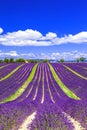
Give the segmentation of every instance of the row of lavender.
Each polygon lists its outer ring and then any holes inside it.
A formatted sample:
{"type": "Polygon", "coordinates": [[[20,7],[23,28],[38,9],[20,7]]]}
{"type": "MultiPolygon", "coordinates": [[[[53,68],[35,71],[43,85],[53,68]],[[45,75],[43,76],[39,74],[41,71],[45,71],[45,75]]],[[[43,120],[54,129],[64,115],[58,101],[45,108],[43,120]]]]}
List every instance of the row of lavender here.
{"type": "MultiPolygon", "coordinates": [[[[18,90],[18,88],[22,86],[22,85],[26,80],[30,74],[34,65],[35,64],[25,64],[20,68],[15,72],[15,73],[5,80],[1,81],[0,82],[0,101],[1,101],[7,97],[8,97],[18,90]]],[[[17,130],[17,126],[19,126],[21,119],[19,118],[20,116],[23,120],[24,116],[23,114],[22,114],[25,109],[24,110],[22,104],[17,104],[17,101],[16,103],[10,102],[9,103],[1,104],[0,107],[0,130],[13,130],[13,129],[17,130]]],[[[8,68],[10,71],[11,73],[11,69],[9,64],[8,63],[8,68]]],[[[15,64],[17,68],[18,63],[17,66],[15,63],[10,65],[15,66],[15,64]]],[[[3,71],[6,70],[7,66],[6,68],[5,66],[3,71]]],[[[26,109],[26,106],[25,107],[26,109]]]]}
{"type": "MultiPolygon", "coordinates": [[[[38,85],[38,91],[36,99],[37,100],[31,101],[37,106],[36,112],[37,110],[37,114],[35,119],[32,124],[27,127],[32,129],[31,130],[52,130],[56,129],[55,130],[59,129],[64,130],[66,129],[67,130],[71,129],[72,130],[73,128],[72,122],[71,124],[67,117],[64,117],[62,109],[63,104],[68,100],[68,98],[63,92],[55,81],[49,68],[48,64],[39,64],[39,65],[42,69],[42,74],[41,79],[42,83],[38,85]]],[[[28,98],[28,102],[30,98],[32,100],[33,98],[35,99],[34,97],[37,85],[37,81],[36,80],[35,86],[31,94],[28,98]]],[[[34,82],[33,80],[32,82],[34,82]]]]}
{"type": "MultiPolygon", "coordinates": [[[[86,99],[87,95],[87,80],[83,79],[78,76],[74,74],[70,71],[66,69],[63,65],[64,64],[52,64],[52,65],[54,68],[57,74],[65,85],[70,89],[78,96],[79,96],[81,100],[77,101],[73,100],[69,98],[65,103],[63,106],[63,111],[67,113],[72,117],[80,122],[82,126],[86,129],[87,129],[87,97],[86,99]]],[[[80,63],[76,64],[77,63],[65,63],[65,65],[70,67],[71,68],[75,71],[76,71],[81,74],[86,76],[85,73],[87,73],[87,70],[84,71],[84,65],[86,68],[87,64],[87,63],[82,63],[84,64],[80,63]],[[82,67],[79,67],[80,66],[82,67]]]]}
{"type": "Polygon", "coordinates": [[[72,124],[70,124],[69,120],[65,117],[64,116],[62,112],[64,111],[61,109],[66,102],[67,102],[69,98],[64,94],[58,85],[53,78],[52,74],[51,73],[47,64],[40,64],[38,67],[42,68],[41,72],[38,68],[35,76],[33,80],[29,85],[27,89],[22,96],[21,96],[19,101],[23,100],[21,101],[28,102],[25,104],[30,104],[31,101],[36,107],[37,105],[36,109],[37,113],[36,118],[31,126],[31,129],[33,130],[37,128],[38,130],[40,129],[44,130],[45,129],[59,129],[57,128],[66,129],[73,129],[72,124]],[[41,79],[36,78],[38,77],[41,77],[41,79]],[[38,74],[37,72],[39,72],[39,76],[38,74]],[[40,83],[38,82],[41,81],[40,83]]]}
{"type": "Polygon", "coordinates": [[[7,64],[5,63],[0,63],[0,67],[4,66],[5,65],[7,64]]]}
{"type": "MultiPolygon", "coordinates": [[[[2,81],[0,81],[0,101],[1,101],[15,92],[16,92],[19,87],[21,87],[21,85],[25,82],[29,75],[34,65],[35,64],[24,64],[23,66],[16,71],[13,75],[6,79],[2,81]]],[[[16,63],[9,65],[2,69],[2,70],[6,72],[6,76],[8,72],[9,69],[10,73],[13,69],[13,68],[17,68],[16,67],[20,65],[18,64],[14,64],[16,63]]],[[[1,71],[2,76],[4,72],[1,71]]]]}
{"type": "MultiPolygon", "coordinates": [[[[28,129],[31,128],[31,130],[35,130],[37,127],[37,130],[50,130],[48,129],[55,130],[59,129],[62,130],[73,130],[73,124],[69,121],[67,117],[64,116],[63,112],[66,112],[77,120],[86,128],[86,121],[87,114],[86,116],[87,110],[86,97],[87,96],[86,87],[87,81],[80,78],[72,73],[68,70],[66,70],[62,64],[52,64],[57,74],[65,85],[69,88],[77,95],[82,99],[78,101],[71,99],[66,95],[64,93],[60,88],[54,79],[50,70],[48,64],[40,63],[37,68],[36,72],[33,79],[27,87],[27,88],[23,94],[18,98],[15,101],[3,104],[0,105],[0,129],[5,130],[17,130],[23,122],[25,118],[33,112],[36,111],[37,113],[36,117],[34,121],[31,125],[28,126],[28,129]]],[[[4,81],[0,82],[0,100],[1,100],[13,93],[19,88],[27,78],[29,75],[34,65],[35,64],[25,64],[14,74],[10,77],[4,81]]]]}
{"type": "Polygon", "coordinates": [[[27,89],[25,91],[16,101],[19,101],[20,102],[28,98],[29,103],[31,101],[33,101],[38,104],[51,103],[59,102],[59,100],[61,104],[61,99],[64,100],[62,99],[66,100],[65,99],[67,100],[68,98],[60,88],[54,79],[50,70],[48,64],[44,64],[42,63],[38,65],[36,72],[33,79],[27,87],[27,89]]]}
{"type": "MultiPolygon", "coordinates": [[[[72,123],[70,122],[68,118],[64,116],[64,112],[71,116],[72,117],[76,120],[79,121],[84,129],[87,129],[87,99],[86,101],[87,92],[86,87],[87,81],[82,79],[76,75],[72,73],[68,70],[66,70],[62,64],[52,64],[57,74],[65,85],[77,95],[82,100],[79,100],[77,101],[69,98],[63,93],[58,85],[53,78],[52,74],[49,69],[48,65],[46,65],[46,72],[44,69],[45,75],[43,76],[47,78],[45,79],[44,77],[44,82],[45,86],[44,90],[45,92],[44,97],[46,100],[45,99],[43,104],[42,104],[37,105],[37,113],[36,118],[32,124],[31,125],[31,130],[35,130],[36,128],[39,130],[46,130],[53,129],[51,130],[57,129],[55,130],[59,129],[63,130],[74,129],[74,127],[72,123]],[[49,85],[50,87],[50,92],[49,89],[49,85]],[[49,96],[50,94],[50,98],[49,96]]],[[[38,102],[36,103],[38,104],[38,102]]],[[[84,74],[84,71],[83,72],[84,74]]],[[[40,98],[41,100],[41,97],[40,98]]]]}
{"type": "MultiPolygon", "coordinates": [[[[70,71],[65,68],[62,64],[52,64],[52,65],[54,68],[57,74],[65,85],[73,91],[76,95],[82,99],[83,98],[84,100],[85,97],[86,92],[87,94],[86,83],[87,85],[87,80],[83,79],[78,76],[74,74],[70,71]]],[[[72,63],[70,67],[70,65],[69,63],[70,69],[72,65],[73,66],[75,65],[73,64],[72,63]]],[[[79,71],[79,67],[76,66],[76,67],[79,71]]],[[[84,75],[84,70],[83,68],[83,73],[82,74],[84,75]]],[[[87,71],[87,70],[85,70],[86,73],[87,71]]],[[[79,72],[80,74],[80,71],[79,72]]]]}
{"type": "Polygon", "coordinates": [[[0,72],[0,79],[4,77],[17,67],[21,64],[19,63],[14,64],[16,63],[14,63],[10,63],[12,64],[7,64],[1,65],[0,72]]]}
{"type": "MultiPolygon", "coordinates": [[[[52,99],[50,95],[51,102],[54,97],[54,99],[55,103],[53,104],[50,102],[47,102],[49,98],[48,96],[49,96],[47,92],[47,95],[45,94],[46,98],[47,97],[46,102],[38,107],[38,113],[36,117],[36,119],[31,126],[32,126],[31,129],[34,130],[36,128],[38,128],[38,130],[46,130],[53,129],[51,130],[57,129],[55,130],[59,129],[63,130],[74,129],[73,124],[70,123],[67,117],[64,116],[63,112],[64,112],[71,116],[72,119],[72,116],[75,120],[79,121],[84,129],[87,129],[87,98],[86,100],[87,94],[87,87],[86,89],[87,80],[82,79],[65,68],[62,64],[54,63],[52,65],[54,68],[57,74],[63,83],[79,97],[80,97],[81,100],[76,100],[78,101],[69,98],[63,93],[58,85],[53,78],[52,74],[47,66],[47,68],[45,72],[46,81],[47,81],[47,79],[46,72],[47,72],[49,84],[47,82],[47,86],[51,86],[50,87],[53,97],[52,99]],[[55,87],[58,91],[57,91],[54,90],[55,87]],[[57,96],[57,92],[59,93],[59,96],[57,96]],[[49,71],[47,71],[48,69],[49,71]],[[52,76],[49,76],[50,75],[52,76]]],[[[79,73],[80,73],[79,67],[80,66],[82,67],[81,69],[83,70],[82,74],[84,75],[84,64],[79,64],[79,66],[77,66],[76,66],[79,73]]],[[[85,68],[86,66],[87,64],[85,64],[85,68]]],[[[72,65],[68,67],[70,67],[73,65],[71,64],[72,65]]],[[[75,65],[74,63],[73,66],[75,65]]],[[[86,74],[86,69],[85,72],[86,74]]],[[[46,86],[46,82],[45,83],[46,86]]],[[[46,93],[46,90],[45,91],[46,93]]]]}
{"type": "Polygon", "coordinates": [[[83,76],[87,77],[87,63],[63,63],[63,64],[68,66],[69,67],[73,70],[82,75],[83,76]]]}

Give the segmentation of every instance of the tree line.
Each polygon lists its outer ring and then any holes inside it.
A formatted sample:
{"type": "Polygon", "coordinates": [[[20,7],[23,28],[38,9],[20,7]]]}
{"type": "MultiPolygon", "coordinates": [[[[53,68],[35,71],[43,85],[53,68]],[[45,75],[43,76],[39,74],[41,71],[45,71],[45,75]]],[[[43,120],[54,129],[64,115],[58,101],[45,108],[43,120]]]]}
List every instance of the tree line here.
{"type": "MultiPolygon", "coordinates": [[[[5,58],[2,60],[0,60],[0,63],[19,63],[17,62],[26,63],[36,63],[41,62],[46,63],[47,62],[51,62],[51,60],[45,59],[42,60],[30,59],[27,60],[23,58],[13,59],[15,58],[5,58]]],[[[81,58],[77,58],[76,61],[77,62],[85,62],[86,60],[86,58],[84,57],[79,57],[81,58]]],[[[55,61],[57,62],[66,62],[66,60],[62,58],[63,59],[57,60],[55,61]]],[[[75,61],[74,60],[74,62],[75,62],[75,61]]]]}
{"type": "Polygon", "coordinates": [[[23,58],[13,59],[15,58],[5,58],[2,60],[0,60],[0,63],[4,63],[2,62],[7,63],[16,63],[20,62],[25,63],[31,62],[32,63],[37,63],[39,61],[37,60],[32,60],[34,59],[27,60],[23,58]]]}
{"type": "MultiPolygon", "coordinates": [[[[86,60],[86,58],[84,57],[79,57],[81,58],[77,58],[76,61],[77,62],[85,62],[86,60]]],[[[66,61],[62,58],[62,60],[61,58],[59,62],[64,62],[66,61]]],[[[74,62],[75,62],[75,61],[74,60],[74,62]]]]}

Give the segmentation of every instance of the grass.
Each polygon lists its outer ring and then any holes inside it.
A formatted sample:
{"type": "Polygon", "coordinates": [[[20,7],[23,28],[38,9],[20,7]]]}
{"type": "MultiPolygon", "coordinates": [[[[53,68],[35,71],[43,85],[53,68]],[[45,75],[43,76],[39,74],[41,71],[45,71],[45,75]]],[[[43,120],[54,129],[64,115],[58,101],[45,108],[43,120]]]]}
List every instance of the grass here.
{"type": "Polygon", "coordinates": [[[15,73],[19,68],[22,68],[20,67],[24,65],[23,64],[17,67],[15,68],[17,69],[15,69],[8,74],[4,77],[0,79],[0,81],[1,81],[5,80],[15,73]]]}
{"type": "Polygon", "coordinates": [[[37,67],[38,64],[37,64],[33,67],[32,71],[27,79],[21,87],[13,94],[6,98],[2,101],[1,100],[0,104],[12,101],[16,99],[20,96],[21,96],[23,92],[24,92],[28,85],[32,80],[35,74],[37,67]]]}
{"type": "Polygon", "coordinates": [[[68,89],[66,85],[64,85],[60,78],[59,78],[51,64],[48,63],[49,66],[53,76],[55,80],[60,87],[67,96],[71,98],[76,100],[80,100],[80,98],[73,93],[70,89],[68,89]]]}
{"type": "Polygon", "coordinates": [[[67,66],[65,65],[63,65],[66,69],[70,71],[81,78],[87,80],[87,77],[85,77],[81,75],[67,66]]]}

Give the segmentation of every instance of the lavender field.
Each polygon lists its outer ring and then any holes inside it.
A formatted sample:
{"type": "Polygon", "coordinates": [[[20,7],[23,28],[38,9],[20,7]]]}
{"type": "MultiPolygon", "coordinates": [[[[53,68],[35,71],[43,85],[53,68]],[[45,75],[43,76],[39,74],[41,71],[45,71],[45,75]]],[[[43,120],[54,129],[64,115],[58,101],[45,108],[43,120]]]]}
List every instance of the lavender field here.
{"type": "Polygon", "coordinates": [[[0,66],[0,130],[87,130],[87,63],[11,63],[5,64],[7,63],[1,63],[0,66]]]}

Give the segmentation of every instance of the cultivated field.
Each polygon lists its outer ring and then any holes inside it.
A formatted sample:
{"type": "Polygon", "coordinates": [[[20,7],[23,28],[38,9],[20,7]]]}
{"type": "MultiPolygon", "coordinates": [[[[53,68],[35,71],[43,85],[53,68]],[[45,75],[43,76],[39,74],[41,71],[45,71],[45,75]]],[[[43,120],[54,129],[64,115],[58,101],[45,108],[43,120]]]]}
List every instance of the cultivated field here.
{"type": "Polygon", "coordinates": [[[87,130],[87,63],[33,63],[1,63],[0,66],[0,130],[87,130]]]}

